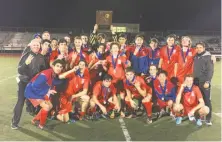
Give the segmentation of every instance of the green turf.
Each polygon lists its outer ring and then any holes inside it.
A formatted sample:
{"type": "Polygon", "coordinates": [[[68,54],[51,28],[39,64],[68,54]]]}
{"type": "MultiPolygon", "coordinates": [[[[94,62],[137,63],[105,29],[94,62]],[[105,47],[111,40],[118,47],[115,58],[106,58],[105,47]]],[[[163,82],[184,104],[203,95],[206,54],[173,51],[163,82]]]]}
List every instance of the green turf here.
{"type": "MultiPolygon", "coordinates": [[[[110,120],[101,120],[94,122],[89,121],[85,122],[84,121],[78,122],[71,124],[64,124],[57,121],[49,121],[48,124],[52,127],[54,127],[54,131],[43,131],[36,128],[30,124],[31,116],[24,111],[22,115],[20,126],[23,127],[19,130],[10,130],[10,124],[14,105],[17,99],[17,86],[15,78],[16,73],[16,68],[19,58],[3,57],[0,56],[0,67],[2,67],[0,70],[0,106],[0,140],[18,140],[22,141],[25,140],[30,141],[39,140],[43,141],[58,140],[77,140],[79,141],[84,140],[88,141],[92,140],[97,141],[104,141],[108,140],[117,141],[124,141],[125,139],[121,128],[118,119],[110,120]]],[[[202,140],[219,141],[221,138],[221,118],[213,114],[213,127],[208,127],[204,126],[199,128],[192,124],[188,121],[186,121],[180,126],[176,126],[174,121],[169,117],[164,117],[150,125],[145,124],[143,118],[131,119],[124,119],[128,131],[132,140],[137,141],[143,140],[144,141],[153,141],[155,140],[162,141],[166,140],[171,141],[175,140],[178,141],[197,141],[202,140]]],[[[220,62],[215,63],[215,71],[212,83],[213,84],[212,91],[212,95],[213,111],[217,113],[221,113],[221,72],[220,74],[221,68],[220,62]]]]}

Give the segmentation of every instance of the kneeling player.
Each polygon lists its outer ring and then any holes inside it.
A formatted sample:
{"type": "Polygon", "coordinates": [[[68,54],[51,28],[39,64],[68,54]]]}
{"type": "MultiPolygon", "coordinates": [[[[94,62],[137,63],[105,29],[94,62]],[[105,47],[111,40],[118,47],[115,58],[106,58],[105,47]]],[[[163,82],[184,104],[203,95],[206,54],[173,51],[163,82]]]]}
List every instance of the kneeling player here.
{"type": "Polygon", "coordinates": [[[158,117],[160,118],[164,113],[165,115],[165,110],[170,110],[172,116],[172,108],[174,101],[175,103],[176,95],[175,86],[169,81],[167,79],[167,72],[163,70],[157,74],[158,76],[156,80],[154,82],[154,90],[157,97],[157,105],[158,105],[160,109],[160,113],[158,117]]]}
{"type": "Polygon", "coordinates": [[[190,121],[192,121],[196,120],[196,124],[201,127],[202,123],[200,118],[206,116],[209,112],[209,108],[206,106],[205,105],[202,95],[198,87],[194,85],[193,84],[193,79],[194,79],[192,75],[188,75],[185,77],[185,81],[184,84],[181,85],[179,92],[177,96],[175,105],[174,106],[174,111],[176,114],[176,124],[181,124],[182,120],[182,116],[186,116],[188,115],[190,121]]]}
{"type": "Polygon", "coordinates": [[[37,126],[41,129],[43,129],[44,125],[45,125],[48,113],[51,110],[52,106],[52,105],[49,99],[49,96],[56,93],[56,91],[52,89],[53,87],[52,83],[55,76],[61,73],[64,66],[64,62],[61,60],[55,60],[52,65],[53,65],[53,69],[51,69],[45,70],[35,76],[27,86],[25,92],[25,97],[30,100],[34,107],[37,107],[39,104],[42,108],[32,121],[33,125],[34,123],[35,125],[36,121],[40,121],[40,124],[37,126]]]}
{"type": "MultiPolygon", "coordinates": [[[[60,79],[64,79],[65,78],[69,79],[68,84],[66,91],[62,94],[60,99],[61,105],[61,109],[60,114],[63,114],[67,112],[71,112],[72,110],[72,102],[78,101],[81,105],[81,111],[79,115],[79,119],[81,120],[84,118],[86,110],[88,106],[90,97],[87,95],[88,91],[89,81],[89,74],[87,66],[85,61],[81,60],[80,60],[78,64],[78,66],[76,66],[71,70],[64,73],[60,75],[59,76],[60,79]]],[[[76,113],[78,114],[79,112],[76,110],[75,114],[76,113]]]]}
{"type": "MultiPolygon", "coordinates": [[[[135,73],[133,69],[131,68],[127,68],[126,71],[126,80],[124,80],[124,87],[126,90],[127,95],[125,99],[125,101],[128,107],[132,110],[136,110],[137,108],[135,103],[133,100],[133,99],[137,99],[138,100],[142,99],[142,103],[144,106],[146,110],[147,114],[147,123],[152,123],[152,104],[151,100],[152,96],[152,89],[146,85],[146,84],[143,78],[135,75],[135,73]]],[[[132,115],[131,113],[130,118],[132,115]]]]}
{"type": "MultiPolygon", "coordinates": [[[[120,108],[118,100],[116,94],[116,90],[114,86],[111,82],[112,82],[112,77],[110,75],[106,74],[103,78],[103,81],[98,81],[95,85],[93,89],[93,93],[92,98],[90,101],[90,108],[92,112],[95,112],[96,110],[96,106],[98,106],[104,115],[107,115],[109,111],[116,110],[119,112],[120,110],[120,108]]],[[[113,112],[110,116],[110,118],[114,118],[115,116],[113,112]]]]}

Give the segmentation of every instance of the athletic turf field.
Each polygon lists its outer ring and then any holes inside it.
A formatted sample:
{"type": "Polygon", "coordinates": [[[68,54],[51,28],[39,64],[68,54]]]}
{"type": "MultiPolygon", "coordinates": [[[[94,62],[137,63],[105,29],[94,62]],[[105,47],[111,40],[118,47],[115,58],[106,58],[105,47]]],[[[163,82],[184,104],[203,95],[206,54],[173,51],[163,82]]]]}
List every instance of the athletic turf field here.
{"type": "Polygon", "coordinates": [[[164,117],[153,123],[149,125],[144,123],[145,119],[141,118],[131,119],[121,119],[117,118],[112,120],[103,120],[103,119],[94,122],[90,121],[80,121],[70,124],[64,124],[60,122],[56,121],[48,121],[47,125],[51,125],[55,129],[52,131],[44,131],[37,128],[31,125],[30,121],[32,118],[29,114],[24,111],[21,120],[20,125],[22,128],[18,130],[11,130],[10,126],[12,115],[13,108],[17,100],[17,86],[15,78],[17,71],[16,67],[17,67],[19,56],[15,57],[10,56],[0,55],[0,125],[0,140],[18,140],[22,141],[24,140],[31,141],[42,140],[40,141],[63,140],[88,141],[92,140],[97,141],[103,141],[107,140],[114,141],[123,141],[127,140],[136,141],[184,141],[217,141],[221,140],[221,62],[217,62],[215,65],[215,71],[212,84],[213,85],[212,89],[213,119],[213,126],[209,127],[205,125],[199,128],[187,121],[183,122],[181,126],[176,126],[175,122],[169,117],[164,117]]]}

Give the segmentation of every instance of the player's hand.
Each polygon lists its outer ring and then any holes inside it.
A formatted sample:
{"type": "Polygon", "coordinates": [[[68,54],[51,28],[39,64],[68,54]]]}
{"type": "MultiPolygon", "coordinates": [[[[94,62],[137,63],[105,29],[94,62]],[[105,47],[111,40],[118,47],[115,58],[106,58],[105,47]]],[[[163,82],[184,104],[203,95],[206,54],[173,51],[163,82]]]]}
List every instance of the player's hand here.
{"type": "Polygon", "coordinates": [[[61,53],[57,58],[57,59],[61,59],[60,60],[64,58],[64,57],[61,53]]]}
{"type": "Polygon", "coordinates": [[[203,87],[206,89],[209,88],[210,84],[207,82],[205,82],[203,87]]]}
{"type": "Polygon", "coordinates": [[[137,55],[138,51],[139,53],[140,47],[136,47],[135,52],[134,50],[134,55],[137,55]]]}
{"type": "Polygon", "coordinates": [[[49,90],[47,94],[50,94],[55,95],[53,94],[58,93],[54,90],[49,90]]]}
{"type": "Polygon", "coordinates": [[[74,66],[72,70],[74,71],[72,72],[76,72],[79,68],[79,66],[74,66]]]}
{"type": "Polygon", "coordinates": [[[78,53],[74,52],[72,55],[72,61],[75,61],[77,57],[78,53]]]}
{"type": "Polygon", "coordinates": [[[118,111],[119,113],[120,109],[120,106],[119,105],[115,105],[114,109],[118,111]]]}
{"type": "Polygon", "coordinates": [[[192,109],[188,114],[188,116],[194,116],[194,111],[192,109]]]}
{"type": "Polygon", "coordinates": [[[110,29],[113,35],[115,32],[114,31],[113,24],[112,26],[111,24],[110,29]]]}
{"type": "Polygon", "coordinates": [[[94,27],[94,28],[95,33],[98,29],[98,24],[95,24],[94,27]]]}
{"type": "Polygon", "coordinates": [[[33,55],[29,55],[25,62],[26,65],[29,65],[30,64],[34,57],[33,55]]]}
{"type": "Polygon", "coordinates": [[[101,104],[100,108],[103,113],[103,114],[107,114],[107,112],[106,108],[102,105],[101,104]]]}
{"type": "Polygon", "coordinates": [[[182,85],[181,83],[181,87],[185,88],[187,86],[184,82],[182,85]]]}

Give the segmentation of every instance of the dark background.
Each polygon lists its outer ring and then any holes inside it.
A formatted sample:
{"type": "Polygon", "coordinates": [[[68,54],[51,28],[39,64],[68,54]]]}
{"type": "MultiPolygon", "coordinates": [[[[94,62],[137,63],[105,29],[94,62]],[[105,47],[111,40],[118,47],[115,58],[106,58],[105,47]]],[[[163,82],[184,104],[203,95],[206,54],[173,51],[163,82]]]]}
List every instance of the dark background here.
{"type": "Polygon", "coordinates": [[[96,19],[96,10],[113,10],[113,23],[139,23],[141,31],[154,30],[220,30],[221,26],[221,0],[0,0],[0,26],[30,27],[64,28],[81,28],[87,30],[92,29],[96,19]]]}

